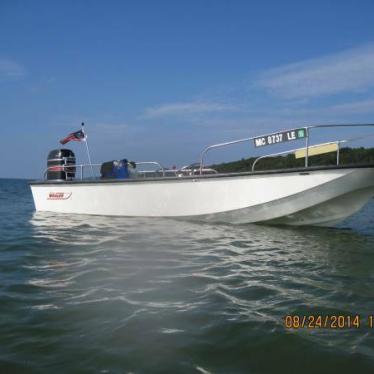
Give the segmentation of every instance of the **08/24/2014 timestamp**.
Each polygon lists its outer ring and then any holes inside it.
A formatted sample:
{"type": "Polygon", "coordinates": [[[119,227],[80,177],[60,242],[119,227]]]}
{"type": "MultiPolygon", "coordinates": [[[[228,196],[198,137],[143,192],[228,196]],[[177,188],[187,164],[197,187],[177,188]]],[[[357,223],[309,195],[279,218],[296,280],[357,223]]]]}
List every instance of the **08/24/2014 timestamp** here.
{"type": "Polygon", "coordinates": [[[283,319],[284,323],[284,327],[288,329],[352,329],[365,328],[365,327],[370,329],[374,328],[374,315],[370,315],[366,317],[363,317],[358,314],[354,315],[286,315],[283,319]]]}

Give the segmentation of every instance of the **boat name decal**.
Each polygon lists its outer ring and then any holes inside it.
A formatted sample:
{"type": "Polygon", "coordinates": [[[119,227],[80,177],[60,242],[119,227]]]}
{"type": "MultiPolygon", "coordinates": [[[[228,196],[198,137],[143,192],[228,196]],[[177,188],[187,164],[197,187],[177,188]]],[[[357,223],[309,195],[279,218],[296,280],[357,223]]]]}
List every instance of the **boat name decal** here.
{"type": "Polygon", "coordinates": [[[296,140],[303,139],[307,137],[307,133],[305,128],[300,128],[298,129],[297,129],[281,132],[271,134],[261,137],[257,137],[253,139],[255,147],[260,147],[270,145],[296,140]]]}
{"type": "Polygon", "coordinates": [[[50,192],[48,196],[47,200],[66,200],[70,198],[72,194],[72,192],[50,192]]]}

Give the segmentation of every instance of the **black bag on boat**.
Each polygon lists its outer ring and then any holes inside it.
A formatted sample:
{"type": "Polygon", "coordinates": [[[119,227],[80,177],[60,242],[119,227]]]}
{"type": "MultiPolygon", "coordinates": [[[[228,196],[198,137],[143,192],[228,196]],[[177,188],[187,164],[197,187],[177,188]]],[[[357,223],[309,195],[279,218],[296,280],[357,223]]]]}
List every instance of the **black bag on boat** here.
{"type": "Polygon", "coordinates": [[[129,178],[128,162],[127,159],[117,161],[115,160],[102,163],[100,171],[101,174],[101,178],[105,179],[108,178],[124,179],[129,178]]]}
{"type": "Polygon", "coordinates": [[[101,178],[114,178],[114,160],[102,163],[100,170],[101,176],[101,178]]]}

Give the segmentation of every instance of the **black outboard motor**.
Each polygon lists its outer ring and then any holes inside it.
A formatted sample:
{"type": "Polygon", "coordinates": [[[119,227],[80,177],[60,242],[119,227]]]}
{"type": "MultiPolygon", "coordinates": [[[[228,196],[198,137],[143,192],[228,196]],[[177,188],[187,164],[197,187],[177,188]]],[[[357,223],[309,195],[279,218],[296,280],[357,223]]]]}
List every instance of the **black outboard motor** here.
{"type": "Polygon", "coordinates": [[[48,160],[47,164],[48,168],[47,173],[47,180],[72,180],[75,176],[76,167],[75,169],[76,159],[74,153],[68,149],[57,149],[51,151],[48,156],[48,160]]]}

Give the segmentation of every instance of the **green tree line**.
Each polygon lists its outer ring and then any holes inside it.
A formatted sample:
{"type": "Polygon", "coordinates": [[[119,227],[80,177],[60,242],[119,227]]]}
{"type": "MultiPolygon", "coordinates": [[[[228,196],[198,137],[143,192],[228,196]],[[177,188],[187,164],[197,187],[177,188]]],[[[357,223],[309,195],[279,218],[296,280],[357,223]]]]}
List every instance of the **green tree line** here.
{"type": "MultiPolygon", "coordinates": [[[[294,154],[289,154],[285,156],[280,156],[270,157],[262,159],[257,162],[255,170],[272,170],[288,168],[303,167],[305,164],[305,158],[296,159],[294,154]]],[[[340,149],[340,165],[361,164],[374,164],[374,148],[354,148],[346,147],[340,149]]],[[[211,167],[222,173],[251,171],[253,163],[258,157],[252,157],[231,162],[212,165],[211,167]]],[[[309,157],[309,166],[336,165],[337,161],[337,156],[336,152],[319,155],[309,157]]]]}

